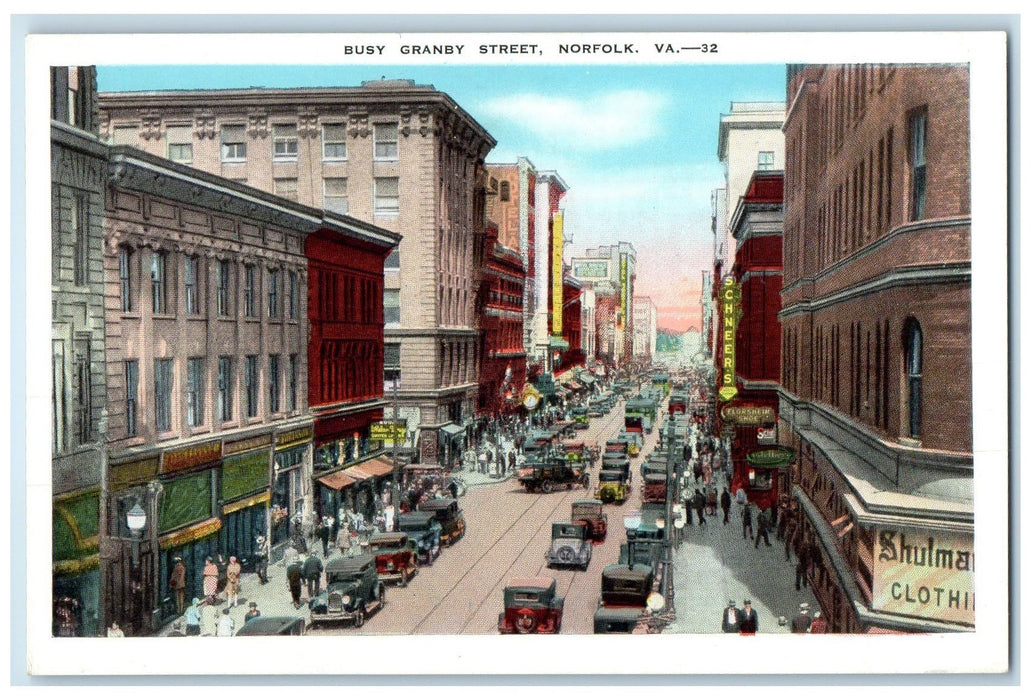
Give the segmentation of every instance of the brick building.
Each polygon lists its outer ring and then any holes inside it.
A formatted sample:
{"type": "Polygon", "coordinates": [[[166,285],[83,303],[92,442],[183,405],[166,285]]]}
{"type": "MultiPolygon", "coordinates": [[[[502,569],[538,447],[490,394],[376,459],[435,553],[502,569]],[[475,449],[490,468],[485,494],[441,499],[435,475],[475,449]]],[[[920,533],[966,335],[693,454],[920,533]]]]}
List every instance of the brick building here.
{"type": "Polygon", "coordinates": [[[593,289],[596,296],[595,331],[597,355],[612,366],[621,366],[633,361],[633,322],[632,303],[636,281],[636,252],[631,243],[621,242],[614,245],[585,250],[583,254],[572,258],[571,263],[572,275],[593,289]]]}
{"type": "MultiPolygon", "coordinates": [[[[584,290],[581,282],[574,277],[567,274],[563,276],[562,289],[562,323],[560,336],[565,344],[565,349],[558,351],[554,357],[558,356],[553,365],[554,374],[566,372],[575,367],[583,367],[585,363],[585,355],[583,350],[582,327],[582,298],[584,290]]],[[[556,335],[552,327],[552,336],[556,335]]]]}
{"type": "Polygon", "coordinates": [[[444,92],[406,80],[368,81],[357,87],[278,89],[195,90],[101,94],[102,134],[114,143],[125,143],[305,204],[352,216],[403,236],[399,250],[386,259],[383,306],[387,357],[399,359],[390,373],[399,380],[400,417],[406,420],[423,461],[436,462],[441,449],[452,460],[476,409],[481,355],[479,317],[474,308],[483,261],[484,193],[487,183],[483,160],[496,141],[444,92]]]}
{"type": "Polygon", "coordinates": [[[806,541],[817,555],[810,572],[816,594],[833,631],[964,631],[973,627],[973,488],[971,368],[969,71],[966,66],[808,65],[789,67],[786,139],[782,356],[779,435],[799,452],[791,476],[806,541]]]}

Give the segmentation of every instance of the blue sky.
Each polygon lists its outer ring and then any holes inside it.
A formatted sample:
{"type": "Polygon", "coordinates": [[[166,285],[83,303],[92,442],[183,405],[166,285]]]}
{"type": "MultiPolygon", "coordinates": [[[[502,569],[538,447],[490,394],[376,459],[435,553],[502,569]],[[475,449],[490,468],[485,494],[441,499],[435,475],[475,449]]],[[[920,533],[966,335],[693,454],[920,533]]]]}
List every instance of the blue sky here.
{"type": "Polygon", "coordinates": [[[785,68],[783,64],[735,66],[707,65],[561,65],[550,66],[522,65],[252,66],[248,65],[188,66],[97,66],[100,91],[259,87],[351,86],[372,78],[409,78],[448,93],[498,140],[487,162],[512,162],[523,154],[540,169],[557,171],[571,188],[564,201],[566,231],[574,254],[590,246],[623,240],[632,242],[639,251],[638,289],[645,294],[665,294],[700,286],[700,270],[711,268],[710,191],[721,184],[724,175],[716,154],[720,114],[728,112],[731,101],[783,101],[785,97],[785,68]]]}

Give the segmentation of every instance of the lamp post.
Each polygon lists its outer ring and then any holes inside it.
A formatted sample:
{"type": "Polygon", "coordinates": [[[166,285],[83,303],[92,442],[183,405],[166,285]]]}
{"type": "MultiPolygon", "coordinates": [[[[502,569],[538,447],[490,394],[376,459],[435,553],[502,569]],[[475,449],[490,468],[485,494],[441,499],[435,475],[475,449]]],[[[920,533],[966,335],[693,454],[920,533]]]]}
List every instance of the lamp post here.
{"type": "Polygon", "coordinates": [[[628,550],[628,566],[631,571],[633,569],[635,556],[635,543],[638,529],[642,520],[639,513],[635,513],[624,517],[624,524],[626,531],[628,550]]]}
{"type": "Polygon", "coordinates": [[[131,536],[131,564],[129,588],[131,605],[130,616],[133,634],[138,634],[142,632],[142,623],[141,614],[143,606],[142,595],[142,586],[140,566],[140,543],[147,524],[147,515],[137,499],[134,506],[126,514],[126,524],[131,536]]]}

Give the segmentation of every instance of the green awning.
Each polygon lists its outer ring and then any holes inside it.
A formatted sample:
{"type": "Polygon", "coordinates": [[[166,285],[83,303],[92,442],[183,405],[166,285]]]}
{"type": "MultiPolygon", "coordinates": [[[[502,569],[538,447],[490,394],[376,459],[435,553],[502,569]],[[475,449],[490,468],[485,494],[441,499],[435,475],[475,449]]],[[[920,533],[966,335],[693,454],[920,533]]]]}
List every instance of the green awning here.
{"type": "Polygon", "coordinates": [[[445,433],[448,437],[453,438],[458,436],[464,434],[466,429],[465,426],[460,426],[453,423],[447,423],[439,428],[439,430],[445,433]]]}

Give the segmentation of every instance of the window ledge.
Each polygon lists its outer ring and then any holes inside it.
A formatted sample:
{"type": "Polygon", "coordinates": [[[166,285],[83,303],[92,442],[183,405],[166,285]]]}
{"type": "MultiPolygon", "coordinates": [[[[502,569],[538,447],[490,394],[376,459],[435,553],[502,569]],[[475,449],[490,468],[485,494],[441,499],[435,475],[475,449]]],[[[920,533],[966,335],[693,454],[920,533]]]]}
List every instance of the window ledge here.
{"type": "Polygon", "coordinates": [[[152,320],[176,320],[176,314],[162,313],[164,314],[152,314],[152,320]]]}
{"type": "Polygon", "coordinates": [[[205,425],[199,425],[197,426],[189,426],[189,432],[190,436],[200,435],[210,433],[213,431],[209,426],[205,425]]]}
{"type": "Polygon", "coordinates": [[[131,312],[133,311],[128,312],[122,311],[121,315],[123,319],[129,319],[138,320],[141,318],[141,314],[138,312],[131,312]]]}

